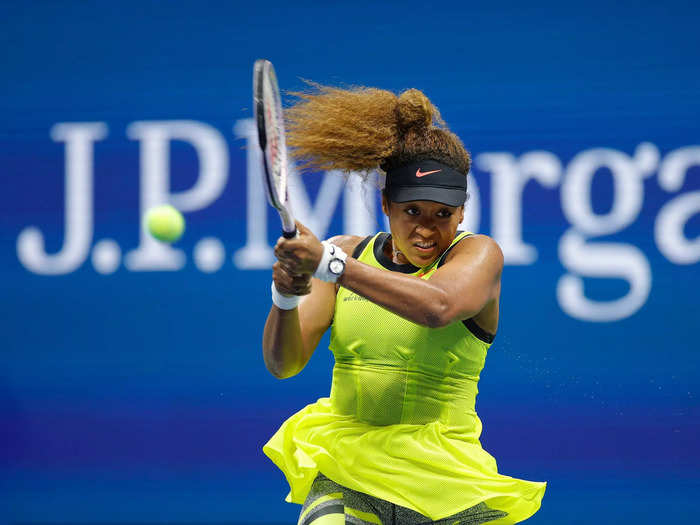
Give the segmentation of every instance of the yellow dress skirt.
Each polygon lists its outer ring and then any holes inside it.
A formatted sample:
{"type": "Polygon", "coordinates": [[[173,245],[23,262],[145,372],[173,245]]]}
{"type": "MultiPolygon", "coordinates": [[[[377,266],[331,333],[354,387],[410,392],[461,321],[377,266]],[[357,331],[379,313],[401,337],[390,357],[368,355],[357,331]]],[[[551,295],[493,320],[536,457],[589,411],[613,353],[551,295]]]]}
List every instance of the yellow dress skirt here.
{"type": "Polygon", "coordinates": [[[265,454],[283,471],[290,486],[288,501],[302,505],[318,472],[342,485],[414,510],[434,520],[442,519],[482,502],[493,508],[507,512],[506,517],[493,522],[499,524],[516,523],[528,518],[539,509],[547,483],[525,481],[498,474],[495,459],[481,448],[478,438],[481,428],[450,428],[438,421],[421,424],[397,424],[376,426],[358,421],[354,416],[335,414],[329,398],[322,398],[290,417],[263,448],[265,454]]]}

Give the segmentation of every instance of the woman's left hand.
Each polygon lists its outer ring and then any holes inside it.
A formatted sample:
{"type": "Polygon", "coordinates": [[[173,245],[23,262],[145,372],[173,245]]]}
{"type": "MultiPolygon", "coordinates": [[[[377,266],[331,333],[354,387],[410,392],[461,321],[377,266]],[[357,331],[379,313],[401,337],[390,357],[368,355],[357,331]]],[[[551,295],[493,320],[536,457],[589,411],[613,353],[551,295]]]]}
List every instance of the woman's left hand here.
{"type": "Polygon", "coordinates": [[[274,249],[274,253],[283,268],[292,275],[313,274],[317,268],[321,260],[324,250],[323,246],[316,236],[304,225],[297,221],[296,224],[298,235],[290,240],[280,236],[274,249]]]}

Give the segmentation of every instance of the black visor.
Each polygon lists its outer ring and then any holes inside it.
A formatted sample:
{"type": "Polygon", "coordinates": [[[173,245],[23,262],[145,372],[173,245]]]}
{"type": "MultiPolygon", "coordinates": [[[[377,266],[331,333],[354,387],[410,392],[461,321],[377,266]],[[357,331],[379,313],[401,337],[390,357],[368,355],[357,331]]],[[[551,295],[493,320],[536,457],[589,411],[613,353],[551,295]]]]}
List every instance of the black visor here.
{"type": "Polygon", "coordinates": [[[461,206],[465,203],[467,196],[467,180],[466,175],[435,160],[426,160],[409,163],[387,172],[385,189],[387,197],[391,202],[405,202],[419,200],[424,200],[436,202],[451,206],[461,206]]]}

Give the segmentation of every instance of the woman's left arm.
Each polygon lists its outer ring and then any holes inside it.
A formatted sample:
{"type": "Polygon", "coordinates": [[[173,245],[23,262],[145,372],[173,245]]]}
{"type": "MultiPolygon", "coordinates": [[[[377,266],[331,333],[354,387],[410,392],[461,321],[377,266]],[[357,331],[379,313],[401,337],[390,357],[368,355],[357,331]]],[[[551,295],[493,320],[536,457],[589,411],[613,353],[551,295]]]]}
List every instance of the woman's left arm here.
{"type": "MultiPolygon", "coordinates": [[[[503,265],[503,255],[495,240],[483,235],[474,235],[461,240],[448,254],[446,262],[427,281],[415,276],[381,270],[370,266],[348,257],[344,272],[338,280],[338,284],[411,321],[428,327],[441,327],[456,321],[473,317],[482,311],[485,306],[497,297],[503,265]]],[[[299,273],[313,273],[318,264],[322,250],[317,244],[318,240],[303,225],[299,225],[300,236],[277,247],[276,254],[290,270],[299,273]]]]}
{"type": "Polygon", "coordinates": [[[479,235],[463,239],[451,250],[445,263],[427,281],[415,276],[383,271],[349,258],[345,271],[338,281],[341,285],[403,317],[419,324],[431,327],[445,326],[457,320],[467,319],[479,314],[489,302],[497,297],[503,265],[503,255],[496,242],[487,236],[479,235]]]}

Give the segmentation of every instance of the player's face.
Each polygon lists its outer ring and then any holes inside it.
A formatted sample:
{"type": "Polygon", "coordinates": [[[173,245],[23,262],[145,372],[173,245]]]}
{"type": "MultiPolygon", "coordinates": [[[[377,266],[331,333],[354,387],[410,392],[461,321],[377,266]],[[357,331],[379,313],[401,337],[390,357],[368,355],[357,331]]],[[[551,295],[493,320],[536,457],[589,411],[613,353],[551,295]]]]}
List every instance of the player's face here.
{"type": "Polygon", "coordinates": [[[383,209],[389,220],[394,249],[394,262],[401,264],[410,263],[418,267],[424,267],[430,265],[444,251],[449,247],[455,236],[458,226],[464,218],[464,206],[455,207],[430,201],[390,202],[383,196],[382,203],[383,209]]]}

